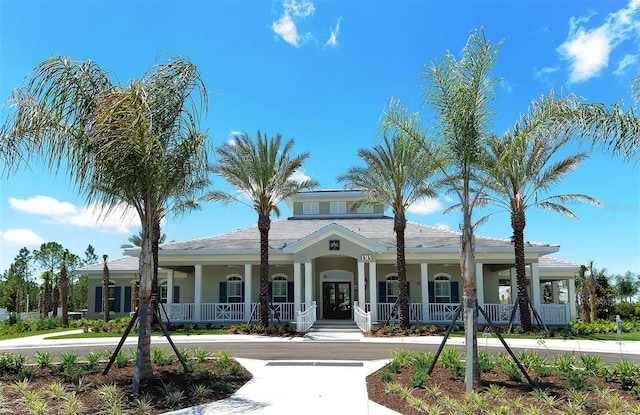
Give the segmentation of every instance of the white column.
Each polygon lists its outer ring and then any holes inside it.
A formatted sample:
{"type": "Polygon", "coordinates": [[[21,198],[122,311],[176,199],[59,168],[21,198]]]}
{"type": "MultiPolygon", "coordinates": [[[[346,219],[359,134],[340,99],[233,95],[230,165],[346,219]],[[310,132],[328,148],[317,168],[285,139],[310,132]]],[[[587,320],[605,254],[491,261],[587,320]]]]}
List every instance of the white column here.
{"type": "Polygon", "coordinates": [[[201,305],[202,283],[202,265],[197,264],[199,265],[195,265],[195,275],[194,298],[194,318],[195,322],[201,322],[201,305]]]}
{"type": "Polygon", "coordinates": [[[245,267],[244,274],[245,287],[244,308],[244,320],[248,322],[251,318],[252,296],[252,268],[251,264],[245,264],[244,269],[245,267]]]}
{"type": "Polygon", "coordinates": [[[510,271],[511,291],[511,303],[514,304],[516,303],[516,297],[518,296],[517,285],[517,274],[515,268],[511,268],[510,271]]]}
{"type": "Polygon", "coordinates": [[[313,291],[312,290],[313,286],[312,279],[312,264],[309,262],[305,262],[304,266],[305,286],[305,310],[309,309],[312,304],[312,295],[313,291]]]}
{"type": "Polygon", "coordinates": [[[577,317],[576,300],[576,296],[575,279],[569,278],[567,281],[567,292],[569,304],[569,310],[570,314],[569,321],[577,317]]]}
{"type": "Polygon", "coordinates": [[[428,263],[420,263],[421,271],[421,292],[422,300],[423,318],[423,322],[427,322],[430,321],[429,300],[428,274],[428,263]]]}
{"type": "MultiPolygon", "coordinates": [[[[375,262],[369,262],[369,284],[370,302],[371,322],[378,322],[377,309],[377,267],[375,262]]],[[[363,308],[367,305],[363,304],[363,308]]]]}
{"type": "Polygon", "coordinates": [[[535,262],[530,265],[531,269],[532,287],[532,303],[536,310],[539,310],[541,302],[540,288],[539,267],[537,262],[535,262]]]}
{"type": "Polygon", "coordinates": [[[301,310],[301,293],[302,295],[301,286],[302,285],[301,278],[301,263],[297,262],[294,262],[294,313],[301,310]]]}
{"type": "Polygon", "coordinates": [[[357,266],[358,274],[357,279],[358,277],[358,301],[361,306],[365,308],[366,299],[364,285],[365,287],[365,263],[361,261],[358,261],[357,266]]]}
{"type": "MultiPolygon", "coordinates": [[[[478,305],[484,307],[484,284],[483,267],[483,263],[476,263],[475,269],[476,277],[476,296],[478,305]]],[[[481,315],[478,310],[478,321],[482,322],[486,322],[485,318],[481,315]]]]}
{"type": "Polygon", "coordinates": [[[174,274],[175,270],[170,270],[168,274],[167,281],[167,304],[172,304],[173,302],[173,298],[174,274]]]}

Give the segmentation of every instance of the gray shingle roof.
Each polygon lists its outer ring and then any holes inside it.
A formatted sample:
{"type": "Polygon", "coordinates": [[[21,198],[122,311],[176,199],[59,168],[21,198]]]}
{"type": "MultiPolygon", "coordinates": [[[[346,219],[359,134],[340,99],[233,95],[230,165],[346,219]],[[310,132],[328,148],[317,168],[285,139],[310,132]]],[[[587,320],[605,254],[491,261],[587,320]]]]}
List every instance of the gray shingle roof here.
{"type": "MultiPolygon", "coordinates": [[[[277,251],[315,233],[319,232],[333,224],[344,228],[389,250],[394,250],[396,245],[395,234],[393,230],[393,218],[387,217],[378,218],[355,218],[283,219],[272,222],[269,234],[269,244],[272,249],[277,251]]],[[[259,251],[259,244],[260,236],[257,225],[220,235],[184,241],[167,243],[160,246],[161,251],[259,251]]],[[[460,233],[420,224],[408,221],[405,233],[406,250],[440,250],[447,251],[459,249],[460,239],[460,233]]],[[[510,239],[505,239],[476,236],[476,250],[507,249],[513,249],[510,239]]],[[[554,245],[534,243],[527,246],[541,248],[558,246],[554,245]]],[[[551,253],[558,249],[550,249],[551,253]]]]}

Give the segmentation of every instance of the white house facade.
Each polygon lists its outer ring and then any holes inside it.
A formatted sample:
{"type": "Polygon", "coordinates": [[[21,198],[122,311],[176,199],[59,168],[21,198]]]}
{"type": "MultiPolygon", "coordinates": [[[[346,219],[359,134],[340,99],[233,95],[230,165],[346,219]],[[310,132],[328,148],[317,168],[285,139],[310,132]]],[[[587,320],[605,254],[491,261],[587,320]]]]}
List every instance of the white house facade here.
{"type": "MultiPolygon", "coordinates": [[[[384,206],[351,210],[351,205],[364,195],[360,191],[329,190],[300,193],[286,201],[292,216],[271,222],[269,237],[269,297],[274,315],[282,321],[310,325],[319,320],[360,320],[364,317],[369,323],[384,324],[395,319],[394,308],[398,295],[398,279],[396,271],[396,243],[392,218],[384,215],[384,206]]],[[[260,245],[259,229],[255,226],[211,237],[161,244],[159,251],[159,296],[171,322],[218,325],[254,321],[258,320],[260,245]]],[[[459,263],[460,233],[408,221],[405,234],[407,273],[410,307],[410,320],[415,324],[449,324],[456,308],[460,305],[463,285],[459,263]]],[[[530,300],[547,325],[564,325],[576,316],[574,277],[580,266],[549,256],[559,251],[559,245],[527,242],[525,249],[530,300]]],[[[476,275],[478,301],[494,323],[506,324],[509,320],[517,292],[514,264],[514,249],[510,240],[476,236],[476,275]]],[[[137,278],[137,258],[133,256],[109,262],[113,291],[113,304],[109,307],[115,315],[127,315],[133,310],[132,285],[137,278]]],[[[78,273],[89,274],[89,318],[100,318],[102,311],[102,263],[80,269],[78,273]]]]}

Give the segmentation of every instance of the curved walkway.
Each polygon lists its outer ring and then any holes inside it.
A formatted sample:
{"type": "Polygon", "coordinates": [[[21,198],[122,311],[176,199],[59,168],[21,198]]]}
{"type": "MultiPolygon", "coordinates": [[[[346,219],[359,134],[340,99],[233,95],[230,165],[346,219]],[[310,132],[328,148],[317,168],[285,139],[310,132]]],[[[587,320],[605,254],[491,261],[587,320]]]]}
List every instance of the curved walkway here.
{"type": "MultiPolygon", "coordinates": [[[[388,360],[345,361],[336,356],[336,360],[269,361],[253,359],[237,358],[253,375],[253,379],[246,384],[229,398],[208,404],[167,413],[174,415],[234,415],[238,414],[291,415],[303,413],[307,415],[321,415],[332,413],[382,415],[399,415],[395,412],[368,400],[365,378],[386,364],[388,360]]],[[[365,337],[357,333],[323,333],[292,339],[267,338],[263,336],[225,335],[186,337],[178,336],[172,337],[177,344],[184,345],[191,341],[276,342],[316,342],[361,342],[407,344],[439,345],[442,340],[441,336],[378,338],[365,337]]],[[[636,361],[640,359],[640,342],[548,339],[541,341],[533,339],[507,339],[508,346],[518,349],[564,351],[578,353],[614,353],[625,359],[636,361]]],[[[25,338],[0,341],[0,349],[56,347],[79,344],[100,346],[117,344],[119,338],[45,340],[45,336],[34,336],[25,338]]],[[[478,346],[502,346],[497,338],[478,338],[478,346]]],[[[448,338],[447,345],[464,345],[464,338],[448,338]]],[[[152,344],[162,344],[168,341],[164,338],[153,337],[152,344]]],[[[136,338],[127,339],[127,345],[136,343],[136,338]]]]}

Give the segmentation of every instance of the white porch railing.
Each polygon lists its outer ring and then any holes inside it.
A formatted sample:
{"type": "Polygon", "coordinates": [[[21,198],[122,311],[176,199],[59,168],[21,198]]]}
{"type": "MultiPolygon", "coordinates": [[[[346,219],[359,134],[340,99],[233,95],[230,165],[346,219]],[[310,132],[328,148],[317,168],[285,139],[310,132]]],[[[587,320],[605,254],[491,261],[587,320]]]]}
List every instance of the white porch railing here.
{"type": "Polygon", "coordinates": [[[369,332],[371,329],[371,313],[366,311],[359,307],[358,303],[356,300],[354,303],[354,320],[356,324],[360,329],[361,331],[365,332],[369,332]]]}
{"type": "MultiPolygon", "coordinates": [[[[270,317],[276,320],[279,318],[281,322],[288,322],[295,321],[294,303],[271,303],[272,307],[270,311],[270,317]]],[[[259,303],[252,303],[251,316],[251,320],[259,320],[259,303]]]]}
{"type": "MultiPolygon", "coordinates": [[[[429,305],[429,309],[430,321],[438,323],[442,323],[451,322],[455,315],[456,310],[461,304],[455,303],[433,303],[429,305]]],[[[458,317],[458,322],[463,322],[463,317],[462,312],[458,317]]]]}
{"type": "Polygon", "coordinates": [[[317,321],[316,315],[316,311],[317,305],[315,301],[313,301],[311,307],[303,312],[299,311],[296,314],[296,331],[305,333],[304,332],[308,331],[311,327],[317,321]]]}
{"type": "MultiPolygon", "coordinates": [[[[378,303],[378,321],[386,323],[388,320],[397,321],[397,315],[392,317],[393,308],[396,303],[378,303]]],[[[409,320],[412,322],[423,322],[423,312],[421,303],[409,303],[409,320]]],[[[365,310],[370,311],[370,304],[367,303],[365,306],[365,310]]]]}
{"type": "MultiPolygon", "coordinates": [[[[245,322],[244,310],[244,303],[201,303],[200,308],[200,321],[245,322]]],[[[545,324],[556,325],[569,324],[569,304],[540,304],[536,310],[545,324]]],[[[195,303],[176,303],[163,305],[171,322],[195,322],[195,303]]],[[[455,303],[433,303],[428,305],[430,318],[426,323],[447,323],[451,321],[459,304],[455,303]]],[[[493,323],[498,324],[508,324],[514,305],[510,304],[484,304],[483,308],[493,323]]],[[[271,313],[277,313],[282,322],[298,321],[298,317],[295,312],[295,303],[274,303],[271,313]]],[[[391,315],[394,303],[381,303],[377,304],[378,312],[378,321],[382,324],[390,320],[397,321],[391,315]]],[[[422,306],[420,303],[410,303],[410,321],[414,323],[424,323],[422,306]]],[[[258,303],[252,303],[251,320],[258,320],[258,303]]],[[[360,307],[362,314],[368,314],[370,320],[370,304],[366,302],[364,310],[360,307]]],[[[516,313],[513,323],[519,324],[519,313],[516,313]]],[[[458,322],[462,322],[463,315],[460,314],[458,322]]],[[[357,314],[354,314],[354,319],[357,323],[357,314]]],[[[485,321],[480,315],[480,322],[485,321]]],[[[315,315],[312,322],[315,324],[315,315]]],[[[316,308],[312,307],[314,314],[316,308]]]]}
{"type": "Polygon", "coordinates": [[[570,320],[569,304],[543,304],[540,306],[539,313],[542,320],[547,324],[568,324],[570,320]]]}

